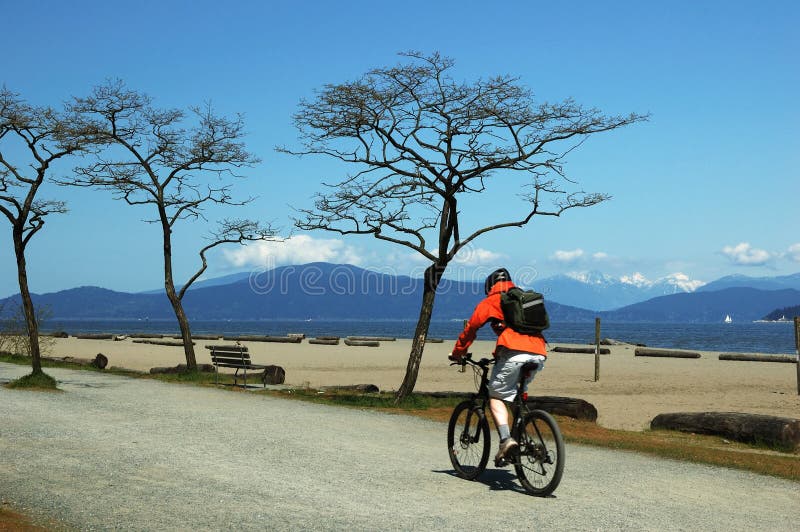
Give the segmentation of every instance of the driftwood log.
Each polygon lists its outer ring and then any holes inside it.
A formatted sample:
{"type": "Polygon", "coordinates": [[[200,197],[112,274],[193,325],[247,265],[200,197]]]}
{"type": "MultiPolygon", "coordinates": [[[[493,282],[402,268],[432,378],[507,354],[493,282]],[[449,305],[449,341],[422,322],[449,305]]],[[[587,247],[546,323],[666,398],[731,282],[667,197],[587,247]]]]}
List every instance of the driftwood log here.
{"type": "Polygon", "coordinates": [[[308,340],[308,344],[325,345],[339,345],[339,338],[332,339],[328,338],[312,338],[308,340]]]}
{"type": "MultiPolygon", "coordinates": [[[[192,340],[218,340],[224,337],[222,334],[192,334],[192,340]]],[[[183,336],[179,335],[172,335],[171,338],[181,340],[183,336]]]]}
{"type": "MultiPolygon", "coordinates": [[[[149,374],[178,374],[187,372],[187,364],[180,364],[173,367],[155,367],[150,369],[149,374]]],[[[216,368],[211,364],[198,364],[197,367],[198,371],[204,373],[214,373],[216,368]]]]}
{"type": "Polygon", "coordinates": [[[426,338],[425,342],[428,343],[442,343],[445,341],[441,338],[426,338]]]}
{"type": "Polygon", "coordinates": [[[600,340],[600,344],[603,345],[618,346],[622,346],[631,345],[639,347],[646,347],[646,345],[641,343],[635,343],[627,342],[610,338],[605,338],[600,340]]]}
{"type": "Polygon", "coordinates": [[[797,357],[789,355],[767,355],[740,353],[721,353],[718,360],[739,361],[775,362],[788,363],[797,363],[797,357]]]}
{"type": "Polygon", "coordinates": [[[694,433],[716,435],[743,442],[764,444],[785,449],[800,449],[800,420],[766,415],[731,412],[702,412],[700,413],[670,413],[657,415],[651,422],[651,429],[663,429],[694,433]]]}
{"type": "Polygon", "coordinates": [[[379,393],[380,391],[378,386],[373,384],[357,384],[355,385],[349,385],[327,386],[321,388],[322,391],[352,391],[364,393],[379,393]]]}
{"type": "Polygon", "coordinates": [[[246,336],[228,337],[224,336],[223,340],[227,341],[250,342],[266,342],[289,343],[302,343],[302,338],[295,336],[258,336],[254,335],[252,336],[246,336]]]}
{"type": "Polygon", "coordinates": [[[111,340],[115,338],[115,334],[80,334],[75,336],[76,338],[80,339],[103,340],[111,340]]]}
{"type": "Polygon", "coordinates": [[[380,345],[380,341],[354,340],[349,338],[345,338],[344,343],[349,346],[377,347],[381,346],[380,345]]]}
{"type": "MultiPolygon", "coordinates": [[[[576,353],[591,354],[595,354],[595,347],[574,347],[556,346],[550,350],[554,352],[565,353],[576,353]]],[[[606,348],[599,348],[599,354],[604,355],[610,355],[610,349],[606,348]]]]}
{"type": "Polygon", "coordinates": [[[661,357],[682,358],[687,358],[696,359],[701,358],[701,354],[697,352],[675,350],[647,348],[635,348],[635,356],[661,357]]]}
{"type": "MultiPolygon", "coordinates": [[[[131,343],[145,344],[149,344],[153,345],[183,347],[184,345],[183,341],[168,340],[148,339],[134,339],[131,343]]],[[[194,345],[194,342],[191,343],[194,345]]]]}
{"type": "Polygon", "coordinates": [[[105,369],[108,364],[108,358],[101,353],[98,353],[94,359],[79,358],[67,356],[68,357],[40,357],[44,360],[74,364],[86,366],[91,366],[100,369],[105,369]]]}
{"type": "Polygon", "coordinates": [[[163,335],[162,334],[140,333],[135,333],[131,334],[126,335],[131,338],[142,339],[153,339],[157,338],[159,339],[163,337],[163,335]]]}
{"type": "Polygon", "coordinates": [[[269,365],[265,367],[265,368],[261,376],[261,380],[264,385],[274,385],[283,384],[285,381],[285,371],[282,367],[274,365],[269,365]]]}
{"type": "Polygon", "coordinates": [[[598,413],[596,407],[590,403],[582,399],[552,396],[539,396],[531,397],[529,396],[526,402],[529,408],[541,409],[551,414],[565,416],[580,420],[592,421],[596,421],[598,413]]]}
{"type": "Polygon", "coordinates": [[[368,336],[347,336],[346,340],[357,341],[374,341],[378,342],[385,341],[396,341],[396,338],[392,337],[368,336]]]}
{"type": "Polygon", "coordinates": [[[55,331],[48,333],[44,333],[43,336],[47,336],[55,338],[68,338],[69,336],[68,332],[62,331],[55,331]]]}
{"type": "MultiPolygon", "coordinates": [[[[598,413],[596,407],[590,403],[582,399],[565,397],[545,396],[529,397],[527,401],[528,408],[544,410],[552,414],[569,417],[574,419],[592,421],[596,421],[598,413]]],[[[438,392],[414,392],[414,395],[437,398],[462,398],[467,399],[474,394],[464,392],[448,391],[440,391],[438,392]]]]}

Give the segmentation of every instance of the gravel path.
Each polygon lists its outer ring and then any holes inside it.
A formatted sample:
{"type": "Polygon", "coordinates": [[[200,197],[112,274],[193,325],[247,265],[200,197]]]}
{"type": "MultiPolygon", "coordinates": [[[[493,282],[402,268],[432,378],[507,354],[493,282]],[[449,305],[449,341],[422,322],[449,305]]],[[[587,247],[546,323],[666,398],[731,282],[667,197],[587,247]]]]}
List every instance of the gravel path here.
{"type": "MultiPolygon", "coordinates": [[[[444,424],[409,417],[314,405],[222,390],[173,385],[88,372],[48,369],[66,393],[37,393],[0,388],[0,498],[30,514],[53,518],[78,529],[194,530],[252,529],[387,530],[565,529],[590,530],[794,530],[800,517],[799,484],[746,473],[568,444],[565,476],[554,497],[543,499],[524,495],[510,469],[488,469],[476,483],[454,477],[446,452],[444,424]]],[[[0,383],[28,374],[28,368],[0,363],[0,383]]]]}

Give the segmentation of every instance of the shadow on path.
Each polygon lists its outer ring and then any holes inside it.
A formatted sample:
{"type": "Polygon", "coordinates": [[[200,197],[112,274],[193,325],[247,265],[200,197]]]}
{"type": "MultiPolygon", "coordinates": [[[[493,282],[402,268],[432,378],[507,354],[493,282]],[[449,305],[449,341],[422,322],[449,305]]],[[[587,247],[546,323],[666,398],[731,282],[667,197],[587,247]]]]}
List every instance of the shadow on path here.
{"type": "MultiPolygon", "coordinates": [[[[486,485],[490,491],[510,491],[524,494],[528,493],[517,483],[516,477],[511,471],[504,469],[486,469],[474,482],[486,485]]],[[[433,473],[447,474],[459,478],[455,470],[449,470],[434,470],[433,473]]],[[[471,482],[466,480],[464,482],[471,482]]]]}

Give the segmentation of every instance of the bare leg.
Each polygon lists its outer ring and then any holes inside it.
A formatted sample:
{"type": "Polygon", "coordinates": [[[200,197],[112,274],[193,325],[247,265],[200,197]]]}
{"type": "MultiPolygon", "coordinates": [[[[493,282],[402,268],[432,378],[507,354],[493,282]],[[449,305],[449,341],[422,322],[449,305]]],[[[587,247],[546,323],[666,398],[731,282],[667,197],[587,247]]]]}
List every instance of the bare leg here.
{"type": "Polygon", "coordinates": [[[494,398],[490,398],[490,410],[496,426],[504,425],[508,425],[508,412],[505,404],[502,400],[494,398]]]}

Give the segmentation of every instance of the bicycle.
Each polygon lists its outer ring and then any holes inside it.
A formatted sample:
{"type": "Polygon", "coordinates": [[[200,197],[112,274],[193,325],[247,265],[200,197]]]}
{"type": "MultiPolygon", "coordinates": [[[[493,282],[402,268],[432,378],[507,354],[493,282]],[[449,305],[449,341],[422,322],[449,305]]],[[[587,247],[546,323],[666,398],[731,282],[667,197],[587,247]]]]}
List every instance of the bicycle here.
{"type": "MultiPolygon", "coordinates": [[[[534,496],[548,496],[556,489],[562,478],[565,459],[565,444],[557,423],[549,413],[538,409],[529,409],[526,402],[528,394],[523,392],[525,380],[531,371],[538,369],[538,362],[528,362],[522,366],[516,396],[511,406],[512,416],[511,436],[520,444],[507,457],[495,463],[496,468],[514,464],[517,477],[525,490],[534,496]]],[[[486,412],[489,400],[488,385],[488,372],[494,360],[484,358],[477,362],[473,361],[470,353],[450,365],[460,365],[463,371],[467,364],[472,366],[476,380],[480,378],[478,392],[455,407],[448,425],[447,440],[450,459],[458,475],[466,480],[474,480],[484,471],[488,462],[491,445],[490,430],[486,412]]]]}

